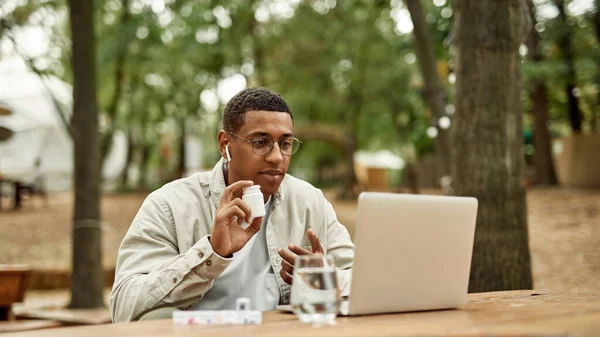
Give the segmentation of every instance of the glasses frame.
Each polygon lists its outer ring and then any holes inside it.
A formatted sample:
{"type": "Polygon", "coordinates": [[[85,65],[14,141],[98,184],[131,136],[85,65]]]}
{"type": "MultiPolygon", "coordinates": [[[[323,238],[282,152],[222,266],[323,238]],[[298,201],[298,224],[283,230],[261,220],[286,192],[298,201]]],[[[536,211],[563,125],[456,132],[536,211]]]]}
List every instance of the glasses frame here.
{"type": "Polygon", "coordinates": [[[251,140],[247,139],[236,134],[232,132],[227,132],[227,134],[234,136],[249,143],[252,147],[253,153],[259,156],[266,156],[273,150],[275,142],[276,143],[277,142],[279,146],[279,149],[282,155],[290,157],[297,153],[300,147],[300,146],[303,142],[300,140],[294,137],[292,137],[293,140],[298,141],[299,145],[295,152],[291,154],[287,154],[283,152],[281,145],[282,140],[278,140],[272,139],[272,143],[271,143],[268,151],[264,154],[260,154],[256,153],[256,151],[254,147],[254,143],[259,137],[254,138],[251,140]]]}

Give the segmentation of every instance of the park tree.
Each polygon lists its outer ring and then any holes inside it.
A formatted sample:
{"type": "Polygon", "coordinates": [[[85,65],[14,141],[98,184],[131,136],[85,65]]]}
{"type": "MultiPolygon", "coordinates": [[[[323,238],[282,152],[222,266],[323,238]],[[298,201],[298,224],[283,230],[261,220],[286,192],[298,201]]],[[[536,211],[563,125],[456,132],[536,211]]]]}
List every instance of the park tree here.
{"type": "Polygon", "coordinates": [[[461,0],[452,2],[456,12],[455,23],[457,81],[456,86],[456,113],[453,131],[454,156],[453,167],[453,187],[456,195],[477,197],[479,204],[469,287],[470,292],[532,288],[532,281],[525,199],[524,174],[522,108],[520,99],[521,83],[519,47],[522,41],[523,21],[523,9],[520,0],[461,0]]]}
{"type": "Polygon", "coordinates": [[[101,238],[100,192],[100,141],[98,127],[98,116],[95,54],[94,7],[77,0],[69,0],[69,14],[71,26],[73,85],[73,112],[71,122],[73,132],[75,169],[74,183],[75,197],[73,216],[71,296],[70,308],[95,308],[104,306],[103,295],[103,280],[101,238]]]}
{"type": "MultiPolygon", "coordinates": [[[[551,137],[548,125],[548,89],[543,77],[530,79],[529,86],[529,92],[534,120],[534,137],[535,150],[534,154],[535,176],[535,183],[541,185],[558,185],[552,154],[551,141],[551,137]]],[[[539,33],[535,29],[537,22],[533,0],[527,0],[527,14],[529,18],[526,40],[527,41],[528,59],[532,64],[541,64],[544,59],[541,46],[539,33]]]]}

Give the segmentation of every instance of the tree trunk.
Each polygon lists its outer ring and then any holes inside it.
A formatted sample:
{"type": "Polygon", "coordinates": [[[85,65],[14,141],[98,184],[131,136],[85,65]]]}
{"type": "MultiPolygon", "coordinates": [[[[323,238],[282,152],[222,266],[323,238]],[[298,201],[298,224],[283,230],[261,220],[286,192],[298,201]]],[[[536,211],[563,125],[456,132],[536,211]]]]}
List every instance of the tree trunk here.
{"type": "Polygon", "coordinates": [[[452,2],[455,6],[455,29],[457,49],[457,110],[452,134],[454,147],[453,176],[455,194],[462,196],[472,196],[478,199],[479,205],[469,288],[470,292],[518,289],[532,289],[532,283],[525,200],[522,114],[520,96],[520,59],[518,51],[522,33],[520,0],[463,0],[452,2]]]}
{"type": "Polygon", "coordinates": [[[416,164],[409,161],[406,165],[402,173],[403,183],[404,186],[409,189],[410,194],[419,194],[418,172],[416,168],[416,164]]]}
{"type": "MultiPolygon", "coordinates": [[[[597,100],[595,108],[592,112],[592,116],[591,127],[592,132],[598,132],[598,119],[600,115],[600,71],[598,71],[596,77],[596,83],[598,91],[597,94],[597,100]]],[[[594,21],[596,38],[600,46],[600,0],[595,0],[595,8],[594,21]]],[[[597,63],[600,64],[600,59],[597,63]]]]}
{"type": "Polygon", "coordinates": [[[123,188],[128,188],[129,186],[129,168],[131,164],[133,157],[134,145],[133,141],[133,137],[131,137],[131,131],[127,131],[126,133],[127,143],[127,147],[126,162],[122,173],[120,179],[121,182],[120,185],[123,188]]]}
{"type": "Polygon", "coordinates": [[[339,197],[344,200],[350,200],[356,198],[356,193],[354,189],[358,182],[354,166],[354,154],[356,151],[356,144],[357,142],[355,134],[347,134],[346,136],[344,156],[346,164],[347,170],[344,181],[344,184],[340,193],[339,197]]]}
{"type": "MultiPolygon", "coordinates": [[[[540,79],[533,79],[530,84],[530,98],[533,105],[532,109],[534,118],[534,132],[535,154],[534,158],[535,172],[535,183],[541,185],[557,185],[557,179],[553,159],[551,145],[551,136],[547,126],[548,120],[548,91],[544,81],[540,79]]],[[[537,32],[534,28],[536,24],[535,8],[532,0],[527,0],[530,23],[529,32],[527,39],[527,44],[529,52],[528,57],[531,62],[536,63],[543,61],[543,56],[539,46],[539,36],[537,32]]]]}
{"type": "Polygon", "coordinates": [[[129,0],[122,0],[122,5],[123,9],[120,21],[120,25],[124,33],[119,34],[117,38],[118,47],[117,50],[117,57],[114,75],[114,89],[111,101],[107,109],[108,125],[108,129],[103,138],[102,137],[101,150],[101,156],[103,162],[108,154],[112,146],[113,138],[115,127],[115,121],[117,116],[118,108],[123,92],[123,86],[125,79],[125,67],[127,51],[131,40],[135,38],[135,31],[129,26],[132,18],[129,8],[129,0]]]}
{"type": "MultiPolygon", "coordinates": [[[[418,61],[425,86],[425,97],[432,114],[432,119],[437,122],[441,117],[445,116],[446,97],[437,70],[436,57],[434,51],[434,46],[429,29],[421,3],[421,0],[405,0],[406,5],[410,13],[414,28],[413,33],[415,37],[415,46],[418,57],[418,61]]],[[[435,125],[438,130],[438,135],[435,140],[436,151],[440,166],[441,176],[450,176],[451,172],[451,158],[449,134],[449,130],[443,129],[435,125]]]]}
{"type": "Polygon", "coordinates": [[[182,118],[180,121],[180,126],[179,149],[179,159],[177,171],[177,178],[183,178],[186,172],[186,152],[185,154],[186,146],[186,119],[182,118]]]}
{"type": "Polygon", "coordinates": [[[564,30],[558,38],[558,44],[567,66],[566,85],[565,92],[568,98],[568,107],[569,119],[573,133],[577,134],[582,132],[582,115],[579,106],[578,98],[574,95],[573,90],[576,86],[576,76],[574,64],[574,58],[571,46],[572,31],[567,21],[567,15],[565,9],[566,4],[564,0],[554,0],[559,12],[560,17],[563,25],[564,30]]]}
{"type": "Polygon", "coordinates": [[[75,195],[73,233],[73,268],[71,280],[71,297],[70,308],[94,308],[103,307],[103,277],[101,253],[100,208],[100,155],[98,125],[98,113],[96,91],[95,60],[95,45],[93,8],[91,4],[75,0],[69,0],[72,41],[73,95],[74,104],[73,108],[72,125],[74,145],[75,171],[75,195]]]}
{"type": "Polygon", "coordinates": [[[595,0],[594,2],[595,6],[595,10],[594,19],[595,29],[596,37],[598,41],[599,44],[600,42],[600,0],[595,0]]]}
{"type": "Polygon", "coordinates": [[[142,190],[149,190],[148,181],[148,171],[150,159],[151,146],[147,140],[142,143],[140,163],[139,178],[140,176],[138,187],[142,190]]]}
{"type": "MultiPolygon", "coordinates": [[[[590,122],[590,129],[592,133],[597,133],[598,131],[598,117],[600,114],[600,91],[597,95],[597,101],[594,111],[593,109],[591,113],[592,115],[590,122]]],[[[599,79],[597,81],[596,79],[596,84],[600,89],[600,79],[599,79]]]]}
{"type": "MultiPolygon", "coordinates": [[[[1,18],[0,21],[0,39],[1,41],[6,31],[8,31],[8,24],[7,24],[5,19],[3,18],[1,18]]],[[[1,58],[2,54],[1,56],[0,54],[0,60],[1,58]]]]}
{"type": "MultiPolygon", "coordinates": [[[[266,68],[264,66],[265,57],[261,39],[257,34],[256,31],[260,24],[256,18],[253,10],[248,13],[252,17],[249,19],[248,32],[250,33],[251,55],[254,62],[253,67],[253,72],[251,76],[251,80],[252,86],[265,86],[265,72],[266,68]]],[[[257,8],[260,3],[260,0],[253,0],[250,5],[251,9],[257,8]]]]}
{"type": "Polygon", "coordinates": [[[558,184],[552,153],[551,140],[551,136],[547,126],[548,116],[548,93],[545,84],[534,81],[538,83],[532,83],[532,91],[530,95],[533,105],[534,122],[535,130],[534,134],[535,150],[534,160],[535,170],[535,184],[540,185],[553,186],[558,184]]]}

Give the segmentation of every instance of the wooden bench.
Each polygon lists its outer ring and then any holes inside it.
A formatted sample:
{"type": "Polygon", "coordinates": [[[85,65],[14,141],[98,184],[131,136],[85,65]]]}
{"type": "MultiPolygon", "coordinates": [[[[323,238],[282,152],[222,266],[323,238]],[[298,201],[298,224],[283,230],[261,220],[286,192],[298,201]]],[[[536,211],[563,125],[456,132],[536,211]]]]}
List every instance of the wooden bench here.
{"type": "Polygon", "coordinates": [[[17,210],[21,208],[23,203],[23,197],[27,197],[31,201],[35,196],[39,196],[43,200],[46,205],[48,205],[48,194],[41,182],[26,184],[20,181],[4,179],[0,173],[0,211],[2,208],[3,188],[6,186],[11,186],[12,193],[9,192],[13,199],[12,206],[13,210],[17,210]]]}
{"type": "Polygon", "coordinates": [[[12,311],[12,307],[13,303],[24,301],[24,296],[32,270],[28,265],[10,265],[0,264],[0,321],[6,321],[14,319],[12,311]]]}

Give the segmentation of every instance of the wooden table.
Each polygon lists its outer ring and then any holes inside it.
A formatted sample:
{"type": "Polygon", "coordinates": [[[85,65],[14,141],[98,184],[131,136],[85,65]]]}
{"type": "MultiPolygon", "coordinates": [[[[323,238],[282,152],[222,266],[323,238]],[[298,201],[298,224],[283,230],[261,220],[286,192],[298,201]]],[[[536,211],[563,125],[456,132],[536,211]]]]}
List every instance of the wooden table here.
{"type": "Polygon", "coordinates": [[[308,324],[301,324],[293,314],[277,312],[264,313],[262,325],[234,326],[175,326],[170,319],[164,320],[77,327],[60,328],[13,334],[11,336],[67,337],[71,336],[86,337],[108,336],[113,337],[138,336],[148,336],[152,337],[167,336],[187,337],[192,336],[308,336],[312,337],[329,336],[534,336],[600,336],[600,292],[592,293],[562,293],[521,291],[475,294],[468,295],[470,302],[457,310],[451,310],[367,316],[346,318],[338,317],[336,326],[315,328],[308,324]]]}

